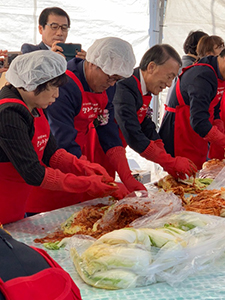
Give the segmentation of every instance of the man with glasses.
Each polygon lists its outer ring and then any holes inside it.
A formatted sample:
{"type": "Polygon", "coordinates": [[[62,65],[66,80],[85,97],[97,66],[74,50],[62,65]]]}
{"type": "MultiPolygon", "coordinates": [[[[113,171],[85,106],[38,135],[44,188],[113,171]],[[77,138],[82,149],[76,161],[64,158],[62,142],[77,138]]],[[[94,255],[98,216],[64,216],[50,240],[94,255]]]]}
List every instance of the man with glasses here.
{"type": "MultiPolygon", "coordinates": [[[[70,26],[70,19],[67,13],[62,9],[58,7],[50,7],[44,9],[41,13],[39,17],[39,27],[38,25],[39,32],[42,36],[42,41],[40,44],[36,45],[26,43],[22,45],[21,50],[22,53],[26,53],[38,50],[50,50],[61,53],[64,50],[56,43],[65,43],[67,38],[68,33],[70,26]]],[[[77,53],[77,56],[84,59],[86,54],[85,50],[80,50],[82,51],[77,53]]]]}
{"type": "MultiPolygon", "coordinates": [[[[114,120],[114,108],[112,102],[115,91],[115,83],[119,80],[132,75],[135,59],[132,47],[129,43],[119,38],[110,37],[97,40],[92,44],[87,51],[86,60],[75,58],[68,62],[66,74],[69,78],[68,83],[63,87],[59,89],[59,96],[56,101],[47,109],[47,113],[50,126],[59,146],[65,149],[79,158],[98,163],[105,167],[109,174],[114,177],[116,170],[123,184],[119,184],[120,188],[117,196],[119,199],[136,190],[143,190],[147,189],[141,183],[134,179],[129,168],[122,142],[119,136],[118,126],[114,120]]],[[[57,203],[56,199],[64,196],[57,193],[50,193],[46,190],[42,191],[39,188],[38,193],[32,193],[28,202],[27,211],[32,212],[32,203],[40,205],[39,212],[45,210],[45,206],[47,202],[57,203]]],[[[66,195],[67,200],[70,195],[66,195]]]]}

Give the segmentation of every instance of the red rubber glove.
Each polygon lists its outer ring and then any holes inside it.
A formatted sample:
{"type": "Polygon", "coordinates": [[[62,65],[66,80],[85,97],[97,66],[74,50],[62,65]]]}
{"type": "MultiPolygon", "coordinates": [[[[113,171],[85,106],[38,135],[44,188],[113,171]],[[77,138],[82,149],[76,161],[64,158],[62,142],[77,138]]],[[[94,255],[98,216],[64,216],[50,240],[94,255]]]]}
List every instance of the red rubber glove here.
{"type": "MultiPolygon", "coordinates": [[[[211,141],[208,156],[211,159],[216,158],[220,160],[224,159],[225,153],[224,148],[219,146],[212,142],[211,141]]],[[[214,125],[218,128],[220,132],[225,133],[224,122],[220,119],[216,119],[213,121],[213,125],[214,125]]]]}
{"type": "Polygon", "coordinates": [[[225,148],[225,134],[224,134],[217,128],[218,127],[214,125],[208,133],[204,138],[204,140],[205,140],[211,143],[215,143],[214,144],[223,148],[225,148]]]}
{"type": "Polygon", "coordinates": [[[109,149],[106,153],[106,155],[110,163],[118,174],[121,180],[124,184],[130,193],[131,192],[141,190],[146,190],[145,186],[134,178],[131,173],[127,160],[124,147],[120,146],[119,146],[109,149]]]}
{"type": "Polygon", "coordinates": [[[118,190],[112,193],[111,196],[112,196],[116,199],[119,200],[125,198],[129,193],[130,195],[130,193],[123,183],[118,183],[117,181],[118,190]]]}
{"type": "Polygon", "coordinates": [[[213,125],[217,126],[218,129],[223,133],[225,133],[225,131],[224,122],[220,119],[214,119],[213,124],[213,125]]]}
{"type": "Polygon", "coordinates": [[[54,169],[58,169],[64,173],[72,173],[79,176],[80,175],[85,175],[89,176],[94,175],[103,175],[104,180],[108,182],[113,182],[114,180],[100,164],[94,163],[89,162],[85,156],[81,156],[80,160],[74,155],[68,152],[64,149],[58,149],[52,156],[50,160],[50,166],[54,169]]]}
{"type": "Polygon", "coordinates": [[[175,178],[179,178],[184,179],[186,178],[186,173],[189,177],[193,175],[197,172],[197,168],[193,162],[187,158],[178,156],[174,158],[170,155],[171,154],[166,153],[162,140],[157,140],[155,141],[151,141],[148,147],[140,155],[145,158],[161,165],[166,172],[167,172],[175,178]]]}
{"type": "Polygon", "coordinates": [[[81,193],[85,192],[94,197],[104,197],[110,195],[119,188],[116,186],[112,186],[108,184],[104,181],[103,176],[96,175],[86,176],[76,176],[70,173],[64,174],[58,169],[54,169],[47,167],[45,170],[45,175],[40,187],[51,190],[56,191],[63,191],[73,193],[81,193]]]}

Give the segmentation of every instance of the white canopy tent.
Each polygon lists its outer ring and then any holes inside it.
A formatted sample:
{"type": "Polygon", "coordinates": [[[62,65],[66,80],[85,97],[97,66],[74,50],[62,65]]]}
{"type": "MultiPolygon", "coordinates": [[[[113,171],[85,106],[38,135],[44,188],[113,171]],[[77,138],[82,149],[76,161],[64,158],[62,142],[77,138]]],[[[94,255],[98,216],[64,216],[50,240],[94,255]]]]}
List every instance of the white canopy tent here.
{"type": "Polygon", "coordinates": [[[96,39],[108,36],[115,36],[125,39],[133,45],[136,57],[138,62],[149,46],[149,1],[143,0],[126,0],[122,1],[116,0],[98,0],[94,1],[90,0],[75,1],[67,0],[62,1],[58,0],[32,0],[10,0],[7,2],[0,0],[1,21],[0,28],[0,49],[7,49],[11,51],[18,51],[23,43],[30,43],[35,44],[41,42],[41,36],[38,31],[38,18],[42,10],[47,7],[58,6],[65,10],[69,15],[71,19],[71,27],[68,35],[67,42],[80,43],[85,51],[96,39]]]}

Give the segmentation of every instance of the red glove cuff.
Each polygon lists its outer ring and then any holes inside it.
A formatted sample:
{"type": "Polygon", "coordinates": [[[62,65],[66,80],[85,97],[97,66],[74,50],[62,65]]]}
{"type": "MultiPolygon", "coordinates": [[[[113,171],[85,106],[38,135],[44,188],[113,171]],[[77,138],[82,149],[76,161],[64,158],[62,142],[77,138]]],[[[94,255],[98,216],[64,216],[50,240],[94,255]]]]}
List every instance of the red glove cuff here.
{"type": "Polygon", "coordinates": [[[137,190],[143,190],[147,189],[143,186],[143,184],[139,182],[132,176],[126,156],[125,148],[120,146],[118,146],[110,149],[106,152],[106,156],[108,157],[110,163],[118,174],[121,180],[129,191],[131,192],[137,190]]]}
{"type": "Polygon", "coordinates": [[[66,149],[58,149],[52,156],[49,163],[50,167],[54,169],[58,169],[65,173],[73,172],[72,171],[72,166],[78,158],[65,150],[66,149]]]}
{"type": "Polygon", "coordinates": [[[217,145],[223,147],[221,148],[225,148],[225,134],[224,134],[217,128],[218,127],[214,125],[208,133],[204,138],[204,140],[205,140],[211,143],[215,143],[217,145]]]}
{"type": "Polygon", "coordinates": [[[172,159],[172,157],[168,154],[164,148],[164,144],[163,144],[162,140],[158,140],[154,141],[151,141],[149,145],[140,155],[148,160],[150,160],[156,163],[162,164],[162,162],[172,159]]]}
{"type": "Polygon", "coordinates": [[[217,126],[218,130],[219,129],[223,134],[225,130],[224,131],[225,127],[224,129],[224,122],[220,119],[216,119],[213,121],[213,125],[217,126]]]}

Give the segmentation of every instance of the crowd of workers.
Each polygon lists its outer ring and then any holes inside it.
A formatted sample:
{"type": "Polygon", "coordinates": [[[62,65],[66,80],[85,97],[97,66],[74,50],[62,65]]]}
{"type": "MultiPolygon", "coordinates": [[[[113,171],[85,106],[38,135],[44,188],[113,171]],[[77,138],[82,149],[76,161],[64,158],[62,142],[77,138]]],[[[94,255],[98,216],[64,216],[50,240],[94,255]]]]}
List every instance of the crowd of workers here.
{"type": "MultiPolygon", "coordinates": [[[[127,145],[146,159],[161,165],[163,169],[174,177],[184,179],[188,176],[194,176],[197,171],[208,158],[224,159],[225,137],[225,106],[223,96],[225,85],[225,52],[223,39],[215,35],[210,36],[202,31],[191,31],[184,43],[185,55],[181,58],[174,48],[166,44],[155,45],[145,52],[137,68],[132,45],[120,38],[110,37],[97,39],[85,52],[82,48],[68,64],[58,43],[65,43],[70,25],[70,18],[65,11],[57,7],[51,7],[43,10],[39,17],[39,31],[43,39],[39,45],[22,44],[21,54],[14,59],[8,68],[2,67],[0,73],[5,72],[6,83],[0,92],[0,197],[1,201],[0,220],[2,224],[13,222],[33,214],[48,211],[99,197],[111,195],[118,200],[133,192],[146,190],[145,186],[132,176],[126,156],[127,145]],[[151,117],[150,104],[152,95],[158,95],[166,87],[170,87],[163,120],[158,133],[151,117]],[[120,183],[114,181],[116,171],[121,179],[120,183]]],[[[41,252],[42,259],[34,250],[26,249],[31,258],[40,260],[41,270],[53,265],[41,252]]],[[[0,271],[0,277],[6,280],[11,280],[24,272],[8,276],[0,271]]],[[[1,60],[7,56],[7,51],[0,51],[1,60]]],[[[33,270],[25,275],[32,275],[39,270],[33,270]]],[[[5,243],[0,248],[5,254],[5,243]]],[[[77,299],[80,299],[79,291],[76,291],[77,299]]],[[[0,293],[0,299],[6,299],[6,293],[5,298],[0,293]]]]}
{"type": "MultiPolygon", "coordinates": [[[[181,58],[175,49],[167,44],[155,45],[145,52],[137,68],[131,43],[119,38],[111,37],[96,40],[85,52],[82,48],[68,64],[58,43],[65,43],[70,25],[70,19],[67,13],[59,7],[44,8],[39,17],[39,31],[43,39],[39,45],[25,44],[21,46],[21,54],[13,60],[8,69],[3,68],[7,82],[0,92],[0,113],[1,117],[0,134],[0,183],[2,208],[0,215],[2,224],[16,221],[26,216],[63,207],[94,198],[111,195],[120,200],[133,191],[146,190],[145,186],[132,176],[126,156],[127,145],[146,159],[161,165],[163,169],[174,177],[183,179],[194,174],[208,158],[224,158],[225,134],[222,108],[223,104],[222,97],[225,84],[225,52],[223,39],[217,36],[210,36],[201,30],[190,32],[184,43],[185,56],[181,58]],[[158,95],[165,87],[170,87],[165,114],[158,133],[151,117],[150,106],[152,95],[158,95]],[[120,183],[114,181],[116,171],[121,179],[120,183]],[[15,202],[15,189],[17,194],[15,202]]],[[[7,51],[1,51],[1,57],[7,56],[7,51]]]]}

